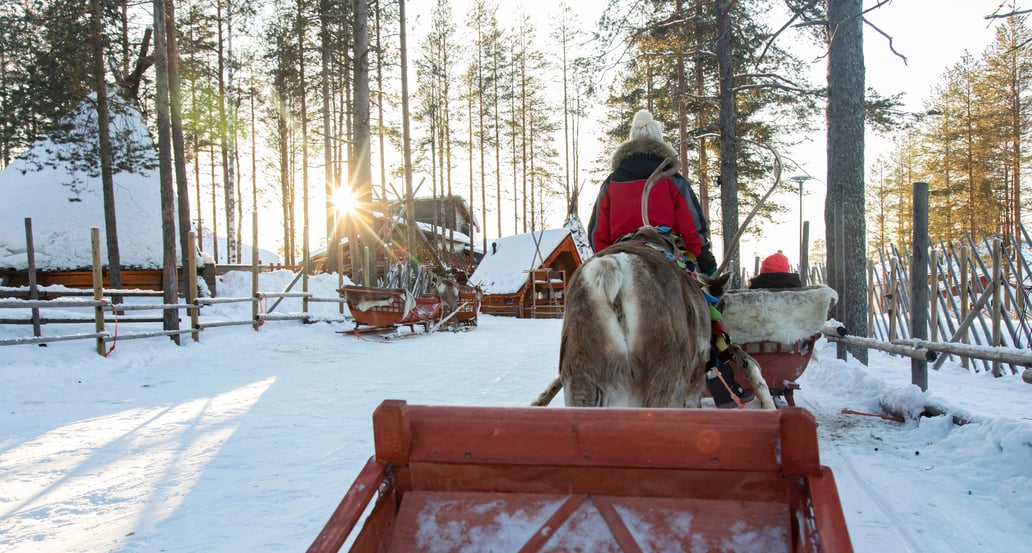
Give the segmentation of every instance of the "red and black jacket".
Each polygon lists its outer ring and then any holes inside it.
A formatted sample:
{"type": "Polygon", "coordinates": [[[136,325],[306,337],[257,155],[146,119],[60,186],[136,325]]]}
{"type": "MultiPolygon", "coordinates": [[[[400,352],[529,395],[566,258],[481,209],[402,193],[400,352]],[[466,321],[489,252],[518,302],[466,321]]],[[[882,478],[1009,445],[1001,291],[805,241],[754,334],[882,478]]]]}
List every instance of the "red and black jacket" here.
{"type": "MultiPolygon", "coordinates": [[[[645,138],[624,141],[614,154],[612,162],[613,171],[602,185],[587,229],[593,250],[600,251],[643,225],[641,214],[642,193],[647,179],[665,158],[677,156],[668,144],[645,138]]],[[[708,229],[697,199],[686,179],[678,173],[656,183],[649,196],[649,223],[653,226],[668,226],[684,243],[688,251],[699,259],[700,268],[706,273],[715,264],[710,249],[708,229]]]]}

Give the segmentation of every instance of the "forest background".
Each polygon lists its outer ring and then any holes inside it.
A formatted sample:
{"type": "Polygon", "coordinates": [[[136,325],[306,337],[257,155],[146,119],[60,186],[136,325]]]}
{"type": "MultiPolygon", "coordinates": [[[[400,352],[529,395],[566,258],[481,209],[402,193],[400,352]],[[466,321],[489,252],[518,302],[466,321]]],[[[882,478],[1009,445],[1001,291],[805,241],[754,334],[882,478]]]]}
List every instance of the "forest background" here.
{"type": "MultiPolygon", "coordinates": [[[[394,2],[188,0],[175,2],[175,32],[192,226],[230,238],[220,261],[236,261],[255,209],[260,213],[260,242],[292,264],[302,258],[305,203],[313,217],[311,249],[323,246],[338,224],[334,205],[348,189],[365,200],[398,200],[410,185],[418,196],[462,195],[483,226],[473,241],[485,249],[489,238],[557,226],[572,212],[586,221],[613,146],[626,136],[629,115],[645,106],[666,124],[667,139],[681,148],[686,172],[698,186],[719,244],[728,205],[747,213],[770,183],[770,156],[746,141],[769,143],[785,156],[785,176],[810,176],[814,181],[788,181],[764,208],[743,242],[755,256],[782,247],[792,254],[791,239],[803,217],[811,222],[811,261],[822,257],[825,173],[824,106],[827,37],[819,24],[823,1],[733,2],[732,56],[737,79],[738,188],[731,204],[721,202],[720,171],[718,85],[714,2],[575,2],[552,4],[440,0],[408,3],[407,83],[402,83],[401,4],[394,2]],[[367,5],[371,151],[356,152],[355,71],[356,11],[367,5]],[[404,122],[410,121],[411,174],[406,171],[404,122]],[[363,154],[370,157],[371,175],[362,179],[354,167],[363,154]]],[[[1003,235],[1015,228],[1028,204],[1024,174],[1030,86],[1029,35],[1024,16],[985,18],[1021,9],[992,2],[871,2],[865,15],[868,86],[867,225],[869,249],[910,237],[910,183],[927,179],[932,193],[931,235],[948,239],[966,231],[1003,235]],[[929,23],[913,29],[918,13],[929,23]]],[[[98,74],[111,89],[112,105],[137,102],[152,123],[156,82],[148,68],[154,57],[147,30],[154,25],[153,3],[122,0],[2,0],[0,26],[0,169],[46,132],[83,141],[62,124],[62,117],[97,90],[98,74]]],[[[115,172],[154,162],[153,157],[126,155],[115,164],[115,172]]],[[[81,163],[97,172],[97,142],[85,140],[81,163]]],[[[129,151],[114,131],[115,150],[129,151]]]]}

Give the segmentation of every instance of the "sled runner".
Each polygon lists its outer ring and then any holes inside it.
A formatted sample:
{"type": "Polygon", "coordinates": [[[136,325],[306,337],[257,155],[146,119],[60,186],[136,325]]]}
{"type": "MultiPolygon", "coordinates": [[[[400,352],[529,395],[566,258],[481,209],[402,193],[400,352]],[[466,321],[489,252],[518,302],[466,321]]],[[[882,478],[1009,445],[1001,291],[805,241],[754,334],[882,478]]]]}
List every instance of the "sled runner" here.
{"type": "MultiPolygon", "coordinates": [[[[801,288],[773,289],[743,289],[728,291],[723,298],[723,323],[730,337],[757,361],[772,396],[782,396],[791,407],[795,404],[793,393],[799,386],[796,381],[804,372],[811,358],[815,343],[821,335],[820,330],[827,322],[829,309],[837,299],[837,293],[825,284],[801,288]]],[[[749,382],[740,372],[740,368],[735,365],[736,381],[747,387],[749,382]]]]}
{"type": "Polygon", "coordinates": [[[849,553],[852,549],[832,472],[820,464],[815,418],[803,409],[721,412],[715,410],[451,407],[410,405],[397,399],[383,402],[373,414],[375,455],[368,461],[308,551],[312,553],[337,552],[348,542],[352,552],[485,551],[781,551],[795,553],[849,553]],[[359,529],[354,532],[371,502],[372,506],[359,529]]]}
{"type": "Polygon", "coordinates": [[[428,331],[441,317],[442,308],[440,298],[430,297],[414,297],[404,288],[379,288],[356,286],[344,286],[337,291],[345,297],[347,304],[356,324],[355,329],[345,332],[355,334],[366,333],[375,334],[395,331],[399,326],[408,326],[411,332],[415,333],[415,325],[422,325],[424,331],[428,331]]]}

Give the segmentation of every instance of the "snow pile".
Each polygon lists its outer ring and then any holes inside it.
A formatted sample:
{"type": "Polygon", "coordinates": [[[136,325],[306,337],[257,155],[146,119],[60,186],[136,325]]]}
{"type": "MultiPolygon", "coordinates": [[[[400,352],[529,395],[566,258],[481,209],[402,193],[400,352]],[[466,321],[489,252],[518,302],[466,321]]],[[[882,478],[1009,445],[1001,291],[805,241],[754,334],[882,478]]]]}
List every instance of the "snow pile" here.
{"type": "MultiPolygon", "coordinates": [[[[89,268],[92,261],[90,227],[98,227],[101,231],[100,245],[103,262],[107,263],[105,221],[99,161],[93,161],[96,157],[96,142],[81,144],[70,143],[55,137],[41,139],[0,173],[0,268],[27,269],[25,218],[31,218],[36,267],[45,270],[64,270],[89,268]]],[[[135,160],[117,159],[113,178],[120,257],[124,268],[156,268],[162,265],[162,236],[159,176],[154,164],[156,149],[138,107],[113,101],[111,120],[114,149],[134,152],[135,160]],[[120,170],[131,167],[136,171],[120,170]]],[[[96,136],[95,100],[87,99],[64,122],[71,127],[70,135],[96,136]]]]}
{"type": "MultiPolygon", "coordinates": [[[[203,330],[200,342],[176,346],[164,337],[120,342],[108,358],[96,354],[92,340],[0,348],[0,550],[11,553],[112,553],[240,551],[289,552],[304,550],[317,535],[373,451],[371,413],[383,399],[403,399],[412,404],[506,406],[527,406],[556,375],[562,319],[536,320],[483,316],[471,332],[445,332],[383,345],[336,333],[354,326],[341,320],[337,304],[312,303],[330,322],[270,321],[256,331],[247,325],[203,330]]],[[[855,552],[1024,551],[1032,535],[1032,388],[1015,375],[1000,378],[966,372],[953,361],[930,373],[928,393],[911,386],[911,360],[871,351],[870,366],[835,359],[835,345],[819,340],[819,356],[801,376],[795,401],[817,417],[821,462],[833,470],[855,552]],[[842,413],[843,407],[872,414],[889,404],[912,416],[928,403],[971,422],[957,427],[950,416],[910,419],[903,423],[842,413]]],[[[201,320],[248,320],[251,305],[231,303],[204,307],[201,320]]],[[[250,273],[229,273],[217,286],[221,297],[250,296],[250,273]]],[[[319,297],[336,297],[337,277],[321,274],[310,279],[310,290],[319,297]]],[[[260,290],[282,291],[294,276],[286,270],[261,275],[260,290]]],[[[0,325],[0,338],[31,335],[28,325],[0,325]]],[[[90,332],[91,325],[46,325],[45,333],[90,332]]],[[[300,298],[284,298],[274,314],[299,312],[300,298]]],[[[153,328],[144,323],[122,324],[122,333],[153,328]]]]}

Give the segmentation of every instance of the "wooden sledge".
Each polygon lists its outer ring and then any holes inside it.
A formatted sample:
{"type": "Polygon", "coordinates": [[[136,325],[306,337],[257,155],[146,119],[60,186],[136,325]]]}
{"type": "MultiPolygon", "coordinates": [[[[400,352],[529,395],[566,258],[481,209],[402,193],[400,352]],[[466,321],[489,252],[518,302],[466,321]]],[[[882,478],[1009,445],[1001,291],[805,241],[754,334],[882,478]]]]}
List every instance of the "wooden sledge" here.
{"type": "Polygon", "coordinates": [[[395,331],[399,326],[408,326],[411,332],[415,332],[415,325],[422,325],[424,331],[428,331],[441,317],[442,307],[440,298],[430,297],[414,297],[404,288],[378,288],[349,285],[337,290],[345,299],[356,324],[355,329],[345,332],[354,334],[365,333],[379,333],[395,331]]]}
{"type": "Polygon", "coordinates": [[[368,461],[308,551],[312,553],[338,552],[349,541],[351,552],[488,551],[708,551],[818,553],[849,553],[852,548],[831,470],[819,463],[815,417],[803,409],[727,411],[666,409],[508,408],[420,406],[388,399],[373,414],[375,455],[368,461]],[[376,500],[357,533],[352,534],[372,500],[376,500]]]}
{"type": "MultiPolygon", "coordinates": [[[[793,392],[801,387],[796,381],[804,372],[812,356],[815,343],[821,336],[820,329],[827,321],[828,311],[837,299],[837,293],[827,286],[818,285],[802,288],[776,289],[751,289],[733,290],[726,293],[722,300],[723,323],[729,336],[757,361],[772,396],[782,396],[790,407],[795,405],[793,392]]],[[[736,381],[743,386],[749,387],[748,380],[738,366],[734,365],[736,381]]]]}

